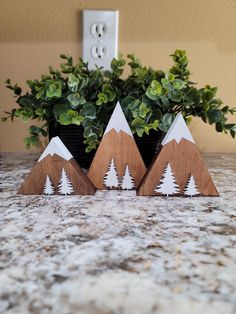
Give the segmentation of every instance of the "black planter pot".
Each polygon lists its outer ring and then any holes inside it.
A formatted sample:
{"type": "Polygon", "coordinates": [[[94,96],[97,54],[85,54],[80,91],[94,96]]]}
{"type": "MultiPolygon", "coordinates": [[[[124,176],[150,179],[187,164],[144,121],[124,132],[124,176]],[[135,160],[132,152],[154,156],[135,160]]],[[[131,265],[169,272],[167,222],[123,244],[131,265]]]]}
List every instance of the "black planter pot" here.
{"type": "Polygon", "coordinates": [[[158,130],[159,131],[151,130],[149,133],[149,135],[145,134],[141,137],[139,137],[136,133],[134,136],[137,145],[139,149],[140,153],[147,168],[149,167],[159,149],[162,141],[166,133],[162,131],[158,130]]]}
{"type": "MultiPolygon", "coordinates": [[[[52,137],[59,136],[62,141],[82,168],[88,169],[91,163],[96,152],[95,150],[89,153],[85,152],[86,145],[82,142],[84,141],[83,134],[83,126],[71,125],[64,126],[59,124],[51,123],[49,127],[49,141],[52,137]]],[[[160,146],[162,140],[165,134],[164,132],[151,130],[148,135],[144,134],[140,139],[135,133],[134,138],[138,147],[146,167],[149,167],[154,157],[160,146]]]]}
{"type": "Polygon", "coordinates": [[[88,153],[85,152],[86,145],[83,143],[84,139],[83,134],[83,128],[82,126],[72,125],[68,125],[64,126],[59,124],[51,123],[49,126],[49,141],[52,137],[59,136],[62,141],[82,168],[88,169],[92,161],[95,154],[95,151],[88,153]]]}

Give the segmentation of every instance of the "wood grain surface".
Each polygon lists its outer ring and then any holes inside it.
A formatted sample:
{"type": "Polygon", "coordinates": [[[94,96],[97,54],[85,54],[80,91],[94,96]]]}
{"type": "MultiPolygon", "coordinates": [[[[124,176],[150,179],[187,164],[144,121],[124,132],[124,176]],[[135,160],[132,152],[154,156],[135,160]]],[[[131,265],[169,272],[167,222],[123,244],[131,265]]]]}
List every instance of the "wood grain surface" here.
{"type": "Polygon", "coordinates": [[[38,194],[43,194],[44,185],[45,185],[46,176],[49,175],[55,189],[55,194],[58,194],[58,186],[61,174],[62,168],[64,168],[69,179],[72,185],[74,190],[74,194],[79,195],[91,195],[95,194],[96,189],[88,177],[74,159],[67,161],[59,156],[55,154],[53,156],[49,155],[35,165],[30,173],[26,178],[19,190],[17,194],[27,194],[31,195],[38,194]]]}
{"type": "Polygon", "coordinates": [[[99,189],[106,189],[103,182],[104,176],[107,171],[113,157],[116,166],[117,172],[119,177],[123,177],[125,170],[126,165],[128,165],[131,174],[134,180],[135,187],[137,187],[139,184],[146,171],[146,168],[136,144],[134,138],[130,136],[126,133],[121,130],[119,133],[113,129],[104,135],[94,158],[90,167],[88,174],[95,187],[99,189]]]}
{"type": "Polygon", "coordinates": [[[183,138],[179,144],[174,140],[163,146],[157,155],[140,184],[137,190],[137,195],[141,196],[148,195],[154,196],[155,195],[164,195],[155,192],[154,190],[158,184],[159,185],[165,168],[168,163],[170,163],[173,172],[180,189],[180,195],[184,195],[184,190],[191,175],[193,175],[197,188],[200,193],[199,196],[220,196],[206,167],[199,151],[195,144],[183,138]]]}

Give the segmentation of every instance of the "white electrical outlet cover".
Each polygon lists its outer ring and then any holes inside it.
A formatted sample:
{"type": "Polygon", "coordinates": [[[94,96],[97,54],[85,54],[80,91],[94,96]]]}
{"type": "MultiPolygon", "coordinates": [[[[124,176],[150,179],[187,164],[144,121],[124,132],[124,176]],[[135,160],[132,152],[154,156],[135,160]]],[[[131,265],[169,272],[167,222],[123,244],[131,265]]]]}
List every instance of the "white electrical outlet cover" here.
{"type": "Polygon", "coordinates": [[[96,65],[105,69],[103,70],[110,70],[110,64],[113,58],[117,57],[118,51],[118,11],[114,10],[110,11],[92,10],[84,10],[83,13],[83,49],[82,47],[83,60],[88,63],[89,69],[95,69],[96,65]]]}

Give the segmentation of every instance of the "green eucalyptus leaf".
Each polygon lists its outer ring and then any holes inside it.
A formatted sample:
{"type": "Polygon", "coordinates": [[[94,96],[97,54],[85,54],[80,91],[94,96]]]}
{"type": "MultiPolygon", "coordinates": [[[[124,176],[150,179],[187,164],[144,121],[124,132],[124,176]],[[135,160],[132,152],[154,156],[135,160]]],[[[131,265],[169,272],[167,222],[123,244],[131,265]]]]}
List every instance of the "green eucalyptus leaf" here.
{"type": "Polygon", "coordinates": [[[159,122],[158,120],[154,120],[153,125],[153,129],[157,130],[159,122]]]}
{"type": "Polygon", "coordinates": [[[29,127],[29,132],[32,134],[39,134],[41,132],[41,128],[34,125],[33,125],[29,127]]]}
{"type": "Polygon", "coordinates": [[[134,100],[128,104],[128,107],[130,111],[137,111],[139,108],[141,102],[137,99],[134,100]]]}
{"type": "MultiPolygon", "coordinates": [[[[46,97],[51,98],[55,97],[56,98],[60,98],[62,95],[62,89],[61,89],[62,87],[60,82],[54,82],[56,83],[51,83],[47,89],[46,90],[46,97]]],[[[41,92],[42,94],[42,91],[41,92]]]]}
{"type": "Polygon", "coordinates": [[[222,132],[223,131],[223,127],[222,123],[218,122],[215,124],[215,128],[217,132],[222,132]]]}
{"type": "Polygon", "coordinates": [[[69,89],[73,92],[75,92],[79,89],[78,88],[80,82],[79,78],[72,74],[70,74],[68,78],[68,85],[69,89]]]}
{"type": "Polygon", "coordinates": [[[65,112],[69,109],[69,105],[67,104],[55,104],[53,108],[53,113],[56,119],[57,120],[58,120],[60,115],[65,112]]]}
{"type": "Polygon", "coordinates": [[[82,122],[84,118],[82,116],[78,116],[74,118],[73,117],[71,123],[77,125],[81,125],[82,122]]]}
{"type": "Polygon", "coordinates": [[[162,121],[170,126],[174,120],[175,119],[175,115],[172,113],[167,113],[163,115],[163,117],[162,121]]]}
{"type": "Polygon", "coordinates": [[[155,109],[152,114],[157,120],[158,121],[160,121],[162,118],[162,113],[160,109],[159,108],[155,108],[155,109]]]}
{"type": "Polygon", "coordinates": [[[71,124],[71,120],[70,117],[68,117],[66,113],[61,113],[58,120],[61,125],[67,125],[71,124]]]}
{"type": "Polygon", "coordinates": [[[152,91],[151,89],[152,94],[159,96],[160,95],[162,90],[162,86],[161,86],[160,82],[159,82],[155,80],[153,80],[151,84],[152,91]]]}
{"type": "Polygon", "coordinates": [[[136,118],[139,116],[139,112],[140,111],[136,110],[134,111],[133,112],[133,117],[136,118]]]}
{"type": "Polygon", "coordinates": [[[78,112],[74,110],[70,109],[65,112],[61,113],[59,117],[59,123],[62,125],[68,125],[73,123],[72,121],[73,119],[77,119],[78,117],[78,112]]]}
{"type": "Polygon", "coordinates": [[[166,132],[167,132],[171,125],[175,117],[176,116],[172,113],[168,113],[164,114],[161,122],[159,123],[158,128],[163,131],[166,132]]]}
{"type": "Polygon", "coordinates": [[[169,107],[170,105],[170,104],[169,100],[167,96],[161,96],[161,100],[163,104],[164,107],[169,107]]]}
{"type": "Polygon", "coordinates": [[[131,124],[132,127],[136,127],[143,126],[145,124],[145,120],[142,119],[138,117],[134,119],[131,124]]]}
{"type": "Polygon", "coordinates": [[[137,135],[140,137],[142,137],[145,131],[144,128],[141,128],[137,127],[136,130],[137,135]]]}
{"type": "Polygon", "coordinates": [[[92,104],[88,104],[84,106],[81,110],[81,114],[85,117],[92,120],[95,119],[96,119],[96,110],[95,106],[92,105],[92,104]]]}
{"type": "Polygon", "coordinates": [[[225,106],[220,110],[224,113],[227,113],[229,109],[229,106],[225,106]]]}
{"type": "Polygon", "coordinates": [[[221,121],[222,115],[221,111],[220,111],[216,109],[211,109],[207,111],[207,115],[209,123],[212,124],[218,122],[220,119],[221,121]]]}
{"type": "Polygon", "coordinates": [[[104,86],[103,84],[102,92],[105,96],[106,94],[107,100],[107,101],[111,102],[115,99],[116,95],[115,89],[110,85],[109,84],[105,84],[104,86]]]}
{"type": "Polygon", "coordinates": [[[236,128],[236,124],[232,123],[228,124],[225,124],[225,129],[235,129],[236,128]]]}
{"type": "Polygon", "coordinates": [[[152,100],[156,101],[155,100],[159,97],[158,96],[153,94],[152,90],[153,89],[149,86],[146,91],[146,96],[152,100]]]}
{"type": "Polygon", "coordinates": [[[33,135],[25,138],[24,137],[24,142],[26,146],[27,149],[29,149],[33,146],[37,146],[35,147],[39,146],[39,140],[38,136],[33,135]]]}
{"type": "Polygon", "coordinates": [[[30,108],[25,107],[23,108],[16,109],[15,114],[16,117],[20,117],[24,122],[28,122],[31,117],[32,119],[33,114],[33,110],[30,108]]]}
{"type": "Polygon", "coordinates": [[[86,103],[86,99],[81,95],[77,92],[77,93],[70,94],[67,98],[69,101],[72,108],[75,108],[86,103]]]}
{"type": "Polygon", "coordinates": [[[168,79],[164,78],[162,78],[161,81],[162,86],[167,89],[169,89],[169,88],[171,85],[168,79]]]}
{"type": "Polygon", "coordinates": [[[165,79],[170,82],[174,81],[175,77],[175,75],[173,73],[169,72],[168,71],[165,75],[165,79]]]}
{"type": "Polygon", "coordinates": [[[204,89],[202,94],[202,98],[204,102],[209,102],[214,97],[216,92],[214,92],[216,91],[208,86],[209,87],[204,89]]]}
{"type": "Polygon", "coordinates": [[[150,109],[145,105],[147,104],[141,103],[139,109],[139,115],[141,118],[145,118],[148,112],[150,112],[150,109]]]}
{"type": "Polygon", "coordinates": [[[98,100],[97,98],[96,104],[99,106],[103,104],[108,102],[108,98],[106,94],[102,93],[99,93],[98,96],[98,100]]]}
{"type": "Polygon", "coordinates": [[[148,88],[146,92],[146,94],[150,99],[154,100],[158,99],[156,98],[161,95],[162,91],[162,87],[160,83],[161,82],[159,82],[155,80],[154,79],[151,83],[151,84],[148,88]]]}
{"type": "Polygon", "coordinates": [[[92,128],[90,127],[92,126],[89,126],[85,128],[84,133],[84,137],[87,138],[93,136],[95,134],[92,128]]]}
{"type": "Polygon", "coordinates": [[[231,129],[230,132],[230,133],[233,139],[234,137],[235,139],[236,134],[236,131],[231,129]]]}
{"type": "Polygon", "coordinates": [[[124,108],[129,107],[129,105],[135,101],[137,100],[133,97],[129,96],[128,96],[124,98],[121,102],[122,107],[124,108]]]}
{"type": "Polygon", "coordinates": [[[183,92],[180,90],[170,90],[168,94],[170,100],[171,100],[175,102],[179,102],[181,101],[183,96],[183,92]]]}
{"type": "Polygon", "coordinates": [[[173,88],[179,90],[183,89],[186,85],[186,82],[182,80],[178,79],[175,79],[172,84],[173,88]]]}
{"type": "Polygon", "coordinates": [[[46,109],[42,108],[38,108],[38,110],[37,108],[35,112],[36,114],[37,115],[40,117],[44,116],[46,113],[46,109]]]}
{"type": "Polygon", "coordinates": [[[47,137],[48,136],[48,132],[43,129],[41,129],[41,133],[43,137],[47,137]]]}

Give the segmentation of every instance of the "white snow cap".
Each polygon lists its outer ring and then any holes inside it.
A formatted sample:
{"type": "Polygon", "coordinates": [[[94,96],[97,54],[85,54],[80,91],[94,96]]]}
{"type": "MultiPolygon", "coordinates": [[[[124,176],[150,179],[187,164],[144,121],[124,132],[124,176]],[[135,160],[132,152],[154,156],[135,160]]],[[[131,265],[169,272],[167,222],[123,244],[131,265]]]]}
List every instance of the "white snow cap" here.
{"type": "Polygon", "coordinates": [[[116,106],[113,112],[108,124],[104,133],[104,135],[110,131],[110,130],[115,129],[118,134],[121,130],[123,131],[129,135],[133,137],[133,136],[127,121],[121,107],[119,102],[117,102],[116,106]]]}
{"type": "Polygon", "coordinates": [[[171,125],[168,131],[161,144],[164,146],[165,145],[169,142],[175,139],[178,144],[181,140],[183,138],[195,144],[195,143],[191,134],[181,113],[179,113],[171,125]]]}
{"type": "Polygon", "coordinates": [[[52,156],[55,154],[59,155],[59,156],[68,161],[69,160],[74,157],[72,155],[66,147],[58,136],[57,137],[53,137],[46,148],[41,156],[38,161],[38,162],[40,161],[48,155],[50,154],[52,156]]]}

